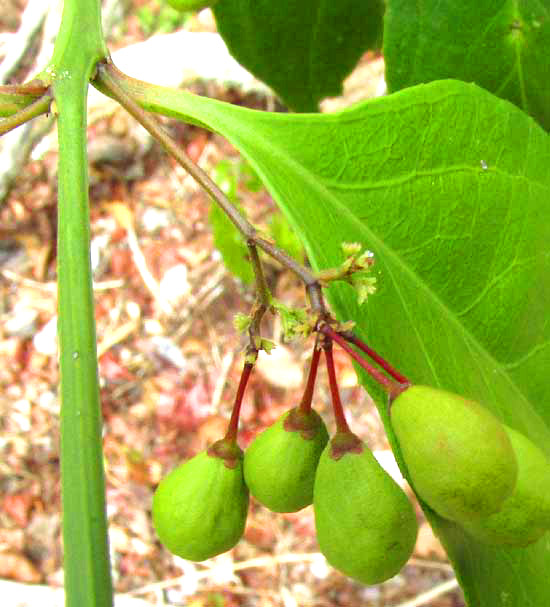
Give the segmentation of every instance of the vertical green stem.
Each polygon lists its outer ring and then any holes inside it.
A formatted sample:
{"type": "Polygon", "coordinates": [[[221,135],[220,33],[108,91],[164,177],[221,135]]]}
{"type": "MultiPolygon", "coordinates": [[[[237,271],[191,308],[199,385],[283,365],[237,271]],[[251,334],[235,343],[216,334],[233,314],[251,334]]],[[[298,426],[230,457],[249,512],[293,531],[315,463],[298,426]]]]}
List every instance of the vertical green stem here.
{"type": "Polygon", "coordinates": [[[85,96],[70,86],[60,86],[55,89],[59,113],[58,126],[60,157],[59,164],[58,276],[59,286],[59,322],[61,381],[61,458],[64,558],[67,605],[73,607],[88,605],[96,607],[111,606],[112,599],[105,510],[100,410],[96,350],[96,342],[89,253],[89,215],[87,189],[87,170],[85,116],[85,96]]]}
{"type": "Polygon", "coordinates": [[[86,136],[86,104],[88,83],[97,62],[107,54],[102,36],[99,0],[66,0],[60,29],[51,63],[42,76],[51,83],[58,118],[59,158],[58,191],[58,297],[61,380],[61,466],[66,607],[111,607],[113,600],[107,534],[100,409],[94,310],[89,248],[90,240],[86,136]]]}

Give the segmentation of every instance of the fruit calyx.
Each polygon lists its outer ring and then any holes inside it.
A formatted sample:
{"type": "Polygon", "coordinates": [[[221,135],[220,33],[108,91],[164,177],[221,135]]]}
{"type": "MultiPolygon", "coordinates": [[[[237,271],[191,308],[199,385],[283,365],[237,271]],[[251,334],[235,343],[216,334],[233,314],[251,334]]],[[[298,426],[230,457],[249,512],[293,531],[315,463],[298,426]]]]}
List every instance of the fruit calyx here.
{"type": "Polygon", "coordinates": [[[349,453],[361,454],[364,450],[364,445],[360,438],[358,437],[350,431],[338,431],[330,442],[330,457],[335,460],[338,460],[346,454],[349,453]]]}
{"type": "Polygon", "coordinates": [[[242,459],[243,457],[243,452],[235,441],[227,438],[224,438],[217,441],[207,448],[207,452],[210,457],[218,458],[224,460],[224,465],[228,468],[235,468],[242,459]]]}
{"type": "Polygon", "coordinates": [[[319,417],[312,411],[305,412],[300,408],[294,408],[289,411],[288,415],[285,419],[283,425],[284,429],[289,432],[299,432],[302,438],[309,440],[314,438],[321,424],[319,417]]]}
{"type": "Polygon", "coordinates": [[[388,409],[391,413],[392,406],[399,396],[403,393],[411,388],[416,385],[410,382],[399,385],[393,393],[389,394],[388,405],[388,409]]]}

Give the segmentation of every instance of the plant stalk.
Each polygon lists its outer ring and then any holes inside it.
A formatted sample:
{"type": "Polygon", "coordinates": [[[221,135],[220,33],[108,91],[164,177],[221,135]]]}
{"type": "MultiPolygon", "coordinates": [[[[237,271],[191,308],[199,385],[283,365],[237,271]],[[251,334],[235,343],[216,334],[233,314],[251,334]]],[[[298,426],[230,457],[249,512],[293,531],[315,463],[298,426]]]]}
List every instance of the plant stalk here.
{"type": "Polygon", "coordinates": [[[36,80],[23,84],[7,85],[0,86],[0,117],[8,117],[26,108],[34,102],[41,98],[47,93],[48,87],[45,83],[36,80]]]}
{"type": "Polygon", "coordinates": [[[0,120],[0,136],[14,129],[32,119],[49,111],[52,100],[51,94],[45,94],[44,96],[36,100],[26,107],[20,110],[8,117],[0,120]]]}
{"type": "Polygon", "coordinates": [[[306,386],[299,407],[300,411],[305,414],[310,414],[312,407],[312,402],[317,372],[321,353],[321,349],[319,346],[319,340],[316,339],[312,355],[306,386]]]}
{"type": "Polygon", "coordinates": [[[253,350],[257,350],[259,346],[256,339],[261,337],[261,321],[266,311],[269,310],[271,297],[264,274],[262,264],[256,246],[252,241],[248,241],[247,244],[249,250],[251,263],[255,275],[256,299],[252,313],[252,321],[249,329],[250,347],[253,350]]]}
{"type": "Polygon", "coordinates": [[[305,284],[311,306],[322,317],[326,317],[326,310],[320,284],[315,275],[269,241],[259,236],[256,229],[239,212],[233,204],[210,177],[198,166],[194,163],[166,132],[158,120],[143,110],[133,98],[125,92],[118,82],[121,77],[120,73],[113,64],[106,61],[98,66],[96,81],[115,99],[154,137],[170,156],[174,158],[216,202],[226,214],[248,243],[252,243],[278,261],[285,267],[297,275],[305,284]]]}
{"type": "Polygon", "coordinates": [[[61,378],[61,468],[65,601],[67,607],[112,607],[113,597],[107,530],[102,442],[102,425],[99,392],[94,308],[90,259],[90,223],[89,219],[87,139],[86,126],[88,85],[96,65],[107,53],[101,29],[100,0],[65,0],[61,22],[51,62],[40,77],[50,86],[57,107],[59,148],[58,185],[58,325],[61,378]]]}
{"type": "Polygon", "coordinates": [[[242,402],[247,384],[254,365],[254,363],[247,360],[244,365],[234,403],[230,420],[224,440],[234,442],[236,442],[238,431],[238,426],[240,413],[242,402]]]}
{"type": "Polygon", "coordinates": [[[336,376],[332,348],[332,342],[330,339],[326,339],[323,346],[325,354],[326,365],[328,374],[332,405],[336,423],[337,433],[348,434],[352,433],[345,417],[345,413],[340,398],[336,376]]]}
{"type": "Polygon", "coordinates": [[[381,386],[391,399],[395,398],[404,389],[403,385],[395,382],[386,377],[383,373],[371,365],[364,359],[348,344],[344,338],[329,325],[324,323],[317,329],[322,333],[338,344],[343,349],[381,386]]]}
{"type": "Polygon", "coordinates": [[[386,360],[359,338],[351,332],[347,331],[345,332],[340,332],[340,335],[347,341],[357,347],[366,354],[388,373],[393,378],[400,383],[405,384],[410,383],[408,379],[397,370],[386,360]]]}

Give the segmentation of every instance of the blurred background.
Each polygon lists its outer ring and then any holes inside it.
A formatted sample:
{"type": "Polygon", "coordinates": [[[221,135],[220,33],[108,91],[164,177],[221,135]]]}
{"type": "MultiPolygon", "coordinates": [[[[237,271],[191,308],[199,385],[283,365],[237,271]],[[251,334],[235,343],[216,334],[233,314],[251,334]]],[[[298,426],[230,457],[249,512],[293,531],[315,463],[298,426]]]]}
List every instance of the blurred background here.
{"type": "MultiPolygon", "coordinates": [[[[111,555],[118,606],[172,605],[198,607],[464,606],[464,601],[444,551],[417,507],[420,531],[414,557],[398,576],[379,586],[365,587],[335,572],[318,552],[311,506],[296,514],[276,515],[252,500],[245,536],[234,550],[198,565],[173,556],[160,545],[152,529],[150,513],[153,490],[165,473],[224,434],[242,366],[245,340],[233,327],[234,314],[248,312],[254,297],[245,247],[226,219],[190,179],[122,109],[94,90],[89,97],[88,149],[90,158],[92,262],[94,277],[111,555]]],[[[57,141],[53,119],[44,116],[0,139],[0,589],[4,607],[63,604],[62,548],[60,534],[59,415],[56,325],[56,187],[57,141]]],[[[212,12],[178,13],[162,0],[105,0],[104,28],[115,64],[129,75],[264,111],[287,111],[277,98],[232,59],[218,34],[212,12]]],[[[163,119],[163,123],[192,159],[204,167],[251,221],[297,259],[304,261],[304,250],[251,167],[225,139],[199,128],[163,119]]],[[[301,399],[313,342],[283,344],[278,319],[266,317],[264,335],[278,344],[270,356],[261,355],[244,399],[239,442],[244,449],[255,435],[301,399]]],[[[43,68],[50,56],[62,5],[58,0],[0,0],[0,84],[23,82],[43,68]]],[[[336,350],[337,373],[351,428],[366,441],[384,466],[401,481],[374,404],[357,382],[351,362],[336,350]]],[[[383,58],[368,53],[345,82],[343,97],[323,101],[321,111],[332,112],[364,99],[385,93],[383,58]]],[[[275,296],[291,306],[305,305],[304,291],[293,275],[266,257],[267,278],[275,296]]],[[[333,429],[326,373],[321,367],[313,404],[333,429]]]]}

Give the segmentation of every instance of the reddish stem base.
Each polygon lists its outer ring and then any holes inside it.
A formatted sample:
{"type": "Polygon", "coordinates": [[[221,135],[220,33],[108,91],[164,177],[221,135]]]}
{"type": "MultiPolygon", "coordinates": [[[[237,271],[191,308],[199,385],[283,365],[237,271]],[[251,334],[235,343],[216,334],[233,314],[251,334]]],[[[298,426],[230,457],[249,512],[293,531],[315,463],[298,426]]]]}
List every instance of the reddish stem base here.
{"type": "Polygon", "coordinates": [[[390,397],[390,399],[394,399],[398,394],[402,392],[405,386],[387,377],[378,369],[373,366],[361,356],[349,345],[344,337],[327,324],[324,324],[319,327],[319,331],[334,341],[349,354],[351,358],[357,362],[384,390],[390,397]]]}

